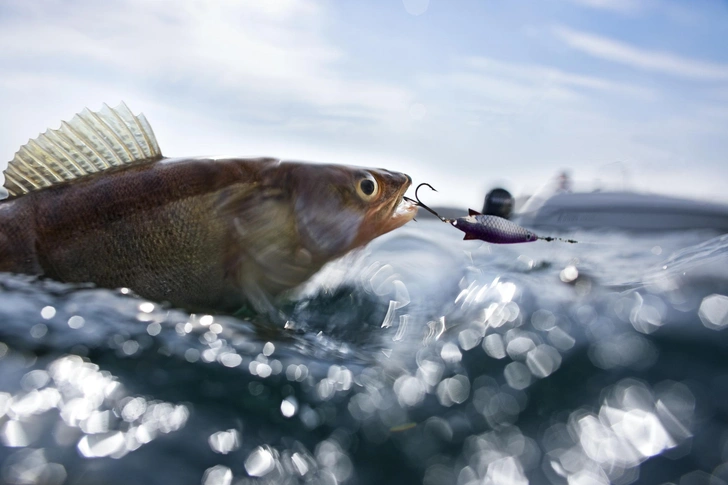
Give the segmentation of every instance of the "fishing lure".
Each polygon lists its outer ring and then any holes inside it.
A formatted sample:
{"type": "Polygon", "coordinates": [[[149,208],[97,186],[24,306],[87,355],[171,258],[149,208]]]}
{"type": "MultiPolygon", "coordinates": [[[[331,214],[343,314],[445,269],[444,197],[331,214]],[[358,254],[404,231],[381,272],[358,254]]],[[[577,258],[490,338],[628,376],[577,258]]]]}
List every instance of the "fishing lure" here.
{"type": "Polygon", "coordinates": [[[465,233],[464,240],[471,240],[475,239],[497,244],[507,244],[533,242],[537,240],[551,241],[556,240],[575,244],[576,240],[540,236],[506,219],[492,215],[484,215],[470,208],[468,216],[454,219],[449,219],[442,217],[436,212],[420,201],[417,193],[422,186],[428,186],[431,190],[436,191],[429,183],[422,183],[415,190],[415,200],[407,199],[428,211],[440,219],[465,233]]]}

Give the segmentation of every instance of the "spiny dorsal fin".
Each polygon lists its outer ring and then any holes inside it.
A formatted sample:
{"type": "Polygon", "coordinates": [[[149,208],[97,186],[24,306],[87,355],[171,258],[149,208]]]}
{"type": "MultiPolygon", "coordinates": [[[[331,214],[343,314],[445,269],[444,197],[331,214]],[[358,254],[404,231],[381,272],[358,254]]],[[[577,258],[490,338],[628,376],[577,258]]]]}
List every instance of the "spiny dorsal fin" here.
{"type": "Polygon", "coordinates": [[[10,196],[16,196],[115,167],[162,159],[162,155],[151,127],[143,114],[135,116],[123,102],[113,109],[104,104],[101,110],[94,112],[86,109],[72,118],[70,122],[62,122],[60,129],[47,131],[20,148],[4,172],[5,178],[4,185],[10,196]]]}
{"type": "Polygon", "coordinates": [[[482,215],[481,213],[476,211],[472,209],[468,209],[468,212],[469,216],[475,216],[482,215]]]}

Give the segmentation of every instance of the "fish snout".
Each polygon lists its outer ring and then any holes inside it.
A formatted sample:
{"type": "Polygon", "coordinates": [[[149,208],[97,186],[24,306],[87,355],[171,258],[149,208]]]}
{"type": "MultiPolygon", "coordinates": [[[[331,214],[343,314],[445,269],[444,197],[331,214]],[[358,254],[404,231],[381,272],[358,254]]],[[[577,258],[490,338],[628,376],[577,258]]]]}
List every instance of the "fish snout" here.
{"type": "Polygon", "coordinates": [[[408,187],[412,184],[412,179],[409,175],[399,172],[392,171],[384,169],[377,169],[376,173],[380,178],[381,182],[388,186],[396,189],[402,187],[408,187]]]}

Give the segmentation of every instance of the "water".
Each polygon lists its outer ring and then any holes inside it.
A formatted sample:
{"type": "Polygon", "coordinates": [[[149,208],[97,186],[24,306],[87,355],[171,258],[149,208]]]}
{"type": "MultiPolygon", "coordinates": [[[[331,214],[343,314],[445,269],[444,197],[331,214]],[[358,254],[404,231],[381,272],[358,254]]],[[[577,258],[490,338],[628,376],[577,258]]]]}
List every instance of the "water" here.
{"type": "Polygon", "coordinates": [[[411,224],[372,243],[366,250],[326,267],[285,310],[293,317],[287,330],[267,329],[255,321],[169,310],[124,292],[69,286],[5,274],[0,280],[0,482],[12,484],[358,484],[618,484],[641,483],[720,484],[728,482],[728,339],[728,238],[709,233],[652,234],[570,233],[582,244],[545,243],[497,246],[459,240],[463,235],[442,223],[427,221],[411,224]]]}

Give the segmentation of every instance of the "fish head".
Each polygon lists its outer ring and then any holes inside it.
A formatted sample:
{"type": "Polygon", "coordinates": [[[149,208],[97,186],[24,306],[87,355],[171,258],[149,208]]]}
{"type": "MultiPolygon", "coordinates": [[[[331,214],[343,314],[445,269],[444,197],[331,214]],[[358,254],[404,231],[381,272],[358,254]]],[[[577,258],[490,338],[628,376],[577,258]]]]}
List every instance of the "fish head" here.
{"type": "Polygon", "coordinates": [[[298,233],[303,247],[312,254],[321,259],[333,259],[351,250],[365,245],[374,239],[403,225],[413,219],[417,210],[416,204],[402,199],[412,180],[408,175],[383,169],[374,169],[348,166],[283,162],[283,166],[288,166],[290,191],[294,201],[294,210],[298,233]]]}

